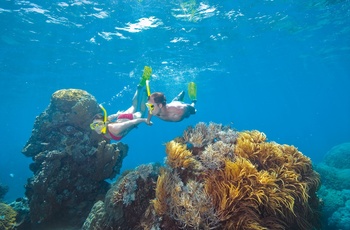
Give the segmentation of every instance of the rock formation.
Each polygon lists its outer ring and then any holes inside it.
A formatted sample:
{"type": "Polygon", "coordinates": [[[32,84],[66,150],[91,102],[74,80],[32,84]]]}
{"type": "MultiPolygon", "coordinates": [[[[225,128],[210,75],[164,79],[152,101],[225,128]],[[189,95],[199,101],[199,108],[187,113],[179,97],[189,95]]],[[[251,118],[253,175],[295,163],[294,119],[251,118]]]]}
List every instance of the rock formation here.
{"type": "Polygon", "coordinates": [[[30,218],[33,229],[48,229],[54,226],[80,228],[94,203],[99,199],[103,199],[110,186],[104,179],[113,178],[119,173],[123,159],[127,153],[129,147],[121,143],[111,144],[101,136],[92,131],[89,126],[94,115],[101,111],[94,97],[83,90],[71,89],[58,90],[53,94],[48,108],[36,118],[31,136],[22,151],[25,156],[32,157],[34,162],[29,166],[34,174],[28,181],[25,193],[29,200],[30,218]]]}

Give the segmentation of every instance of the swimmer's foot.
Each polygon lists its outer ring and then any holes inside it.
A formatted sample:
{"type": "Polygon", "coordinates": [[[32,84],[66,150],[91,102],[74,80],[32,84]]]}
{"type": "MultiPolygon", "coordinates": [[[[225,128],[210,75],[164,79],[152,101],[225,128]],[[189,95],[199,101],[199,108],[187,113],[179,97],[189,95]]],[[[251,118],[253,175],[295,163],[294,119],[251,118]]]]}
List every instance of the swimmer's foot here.
{"type": "Polygon", "coordinates": [[[146,83],[146,80],[149,80],[151,77],[152,72],[152,68],[148,66],[145,66],[144,69],[143,74],[140,81],[139,86],[144,87],[146,83]]]}
{"type": "Polygon", "coordinates": [[[185,91],[181,91],[173,100],[174,101],[183,101],[185,93],[185,91]]]}
{"type": "Polygon", "coordinates": [[[191,101],[195,103],[197,100],[197,87],[195,83],[194,82],[190,82],[188,85],[188,91],[189,97],[191,100],[191,101]]]}

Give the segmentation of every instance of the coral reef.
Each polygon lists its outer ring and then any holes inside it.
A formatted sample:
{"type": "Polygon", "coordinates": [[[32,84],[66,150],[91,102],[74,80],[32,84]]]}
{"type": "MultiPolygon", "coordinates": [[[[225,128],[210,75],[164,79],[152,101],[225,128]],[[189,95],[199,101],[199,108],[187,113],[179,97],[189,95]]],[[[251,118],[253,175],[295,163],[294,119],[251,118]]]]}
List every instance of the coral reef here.
{"type": "Polygon", "coordinates": [[[294,147],[266,141],[266,137],[263,133],[256,131],[238,132],[228,127],[213,123],[207,124],[199,123],[194,127],[190,127],[184,131],[183,137],[178,137],[166,144],[166,152],[167,156],[165,166],[151,170],[141,170],[153,173],[140,173],[140,169],[130,172],[123,177],[108,191],[105,201],[96,203],[84,225],[83,229],[201,229],[291,229],[317,229],[319,221],[319,200],[316,193],[320,185],[319,175],[313,170],[310,159],[306,157],[294,147]],[[141,175],[147,175],[142,179],[141,175]]]}
{"type": "Polygon", "coordinates": [[[30,219],[29,212],[30,212],[29,207],[28,199],[26,198],[17,198],[16,200],[8,204],[17,212],[16,222],[17,222],[16,226],[16,230],[27,230],[31,229],[30,219]]]}
{"type": "Polygon", "coordinates": [[[147,165],[140,165],[135,170],[124,173],[113,185],[106,195],[105,200],[96,202],[91,211],[82,228],[82,230],[108,229],[143,229],[141,223],[144,217],[143,215],[148,212],[149,202],[150,202],[149,198],[155,196],[155,185],[158,175],[160,166],[156,164],[149,164],[147,165]]]}
{"type": "Polygon", "coordinates": [[[34,229],[48,229],[54,226],[80,228],[85,220],[93,205],[96,201],[104,197],[110,186],[104,179],[114,178],[120,170],[122,162],[128,151],[128,146],[121,143],[111,144],[101,136],[92,131],[89,126],[94,115],[100,111],[95,98],[83,90],[72,89],[58,90],[52,95],[51,102],[47,109],[36,118],[31,136],[22,151],[25,156],[32,157],[33,161],[29,168],[34,172],[34,176],[28,180],[26,187],[26,195],[29,201],[31,223],[34,229]],[[63,223],[67,226],[59,226],[63,223]]]}
{"type": "Polygon", "coordinates": [[[320,174],[322,182],[322,185],[318,193],[323,202],[322,211],[324,218],[322,218],[324,226],[328,229],[350,229],[350,201],[350,179],[349,177],[350,173],[350,143],[343,143],[332,148],[325,156],[323,161],[315,166],[315,168],[320,174]]]}
{"type": "Polygon", "coordinates": [[[8,191],[8,186],[7,186],[0,184],[0,201],[3,200],[4,197],[8,191]]]}
{"type": "Polygon", "coordinates": [[[342,144],[334,146],[325,156],[324,161],[325,164],[331,167],[333,167],[339,169],[350,169],[350,143],[342,143],[342,144]]]}
{"type": "Polygon", "coordinates": [[[3,230],[8,230],[15,229],[16,225],[16,218],[17,214],[15,210],[10,206],[4,203],[0,203],[0,229],[3,230]]]}
{"type": "Polygon", "coordinates": [[[185,131],[184,139],[179,138],[167,144],[167,165],[171,167],[163,170],[158,179],[156,190],[156,197],[152,202],[156,213],[162,221],[152,224],[166,230],[170,226],[177,226],[181,228],[201,229],[311,229],[318,226],[318,200],[316,192],[320,184],[319,176],[312,168],[310,159],[304,156],[293,146],[282,145],[272,142],[266,142],[266,136],[259,131],[243,132],[239,133],[219,125],[211,124],[206,128],[202,124],[198,124],[196,128],[185,131]],[[193,146],[191,155],[185,146],[193,146]],[[174,159],[181,163],[174,164],[174,159]],[[197,131],[204,134],[200,136],[197,131]],[[198,141],[201,137],[202,144],[198,141]]]}
{"type": "Polygon", "coordinates": [[[336,212],[335,211],[329,219],[329,226],[332,226],[332,229],[346,229],[350,229],[350,211],[349,213],[350,207],[350,200],[348,199],[347,199],[344,206],[339,208],[336,212]],[[334,228],[333,227],[334,225],[334,228]]]}

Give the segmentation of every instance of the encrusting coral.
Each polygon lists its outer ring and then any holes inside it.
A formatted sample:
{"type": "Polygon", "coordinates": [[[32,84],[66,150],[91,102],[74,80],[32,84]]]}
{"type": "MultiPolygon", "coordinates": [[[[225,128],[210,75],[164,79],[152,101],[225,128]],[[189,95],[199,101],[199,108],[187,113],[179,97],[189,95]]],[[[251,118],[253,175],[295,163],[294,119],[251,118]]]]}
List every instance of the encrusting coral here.
{"type": "Polygon", "coordinates": [[[145,180],[136,175],[143,175],[138,168],[135,172],[130,172],[123,177],[108,191],[104,204],[100,202],[96,203],[93,210],[90,214],[90,219],[85,222],[83,229],[93,229],[97,226],[112,229],[209,229],[264,230],[271,229],[306,230],[319,228],[318,209],[319,201],[316,194],[320,184],[319,175],[313,170],[310,159],[305,156],[292,146],[282,145],[272,142],[268,142],[264,133],[257,131],[238,132],[228,127],[213,123],[207,125],[200,123],[195,127],[191,127],[184,131],[183,137],[178,137],[166,144],[166,152],[167,156],[164,167],[153,171],[145,180]],[[102,215],[102,219],[96,220],[102,215]]]}
{"type": "Polygon", "coordinates": [[[16,220],[17,212],[10,206],[4,203],[0,203],[0,229],[3,230],[8,230],[15,229],[16,225],[16,220]]]}
{"type": "Polygon", "coordinates": [[[125,172],[112,186],[106,195],[105,200],[96,202],[81,229],[84,230],[107,229],[113,230],[114,229],[142,229],[140,226],[140,222],[146,213],[150,203],[149,197],[155,197],[155,185],[159,171],[159,165],[155,164],[139,165],[135,170],[125,172]]]}
{"type": "Polygon", "coordinates": [[[322,211],[323,216],[322,221],[326,229],[350,229],[350,180],[349,176],[350,172],[350,142],[344,142],[333,147],[325,154],[323,161],[314,166],[321,175],[322,185],[318,193],[323,202],[322,211]]]}

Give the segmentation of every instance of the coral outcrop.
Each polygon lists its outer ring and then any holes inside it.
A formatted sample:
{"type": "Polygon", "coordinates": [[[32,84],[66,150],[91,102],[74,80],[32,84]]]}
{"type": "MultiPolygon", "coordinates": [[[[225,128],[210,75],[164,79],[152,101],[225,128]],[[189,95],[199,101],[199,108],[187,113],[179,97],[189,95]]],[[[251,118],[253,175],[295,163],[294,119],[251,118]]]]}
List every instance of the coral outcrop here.
{"type": "Polygon", "coordinates": [[[120,170],[122,162],[128,151],[128,147],[121,143],[111,144],[101,136],[92,131],[89,126],[94,115],[101,111],[94,97],[83,90],[71,89],[64,89],[56,92],[52,95],[51,102],[47,109],[36,118],[31,136],[22,151],[25,156],[32,157],[34,162],[29,166],[35,175],[27,181],[26,190],[26,195],[29,201],[31,223],[34,229],[48,229],[53,226],[80,228],[95,202],[104,197],[110,186],[104,179],[114,178],[120,170]],[[63,224],[67,226],[59,226],[63,224]]]}
{"type": "Polygon", "coordinates": [[[320,185],[319,175],[313,170],[311,161],[293,146],[281,145],[274,142],[268,142],[264,133],[257,131],[250,131],[238,132],[228,127],[212,123],[208,125],[199,122],[195,127],[191,127],[184,131],[183,136],[174,139],[166,144],[166,152],[167,156],[165,166],[151,173],[140,173],[139,169],[126,175],[108,191],[105,201],[96,203],[84,225],[84,229],[140,229],[235,229],[239,230],[264,229],[275,229],[306,230],[319,228],[318,210],[319,202],[316,192],[320,185]],[[142,180],[140,175],[149,175],[142,180]],[[152,182],[157,181],[156,185],[152,182]],[[154,174],[159,171],[158,175],[154,174]]]}
{"type": "Polygon", "coordinates": [[[322,212],[324,216],[323,221],[326,229],[350,229],[350,176],[350,143],[343,143],[332,148],[325,156],[323,161],[315,166],[315,169],[321,174],[322,185],[318,193],[323,202],[322,212]]]}
{"type": "Polygon", "coordinates": [[[0,229],[3,230],[10,230],[15,229],[16,225],[16,218],[17,214],[15,210],[10,206],[4,203],[0,203],[0,229]]]}
{"type": "Polygon", "coordinates": [[[350,169],[350,142],[346,143],[343,143],[335,146],[326,154],[324,159],[324,163],[329,166],[332,167],[339,169],[350,169]]]}
{"type": "Polygon", "coordinates": [[[135,170],[124,173],[113,185],[107,194],[105,200],[96,202],[84,224],[81,230],[110,229],[144,229],[141,224],[149,206],[150,198],[155,196],[155,186],[159,171],[159,165],[155,164],[150,164],[146,165],[140,165],[135,170]]]}
{"type": "Polygon", "coordinates": [[[32,229],[30,222],[30,218],[29,213],[30,213],[28,199],[24,197],[25,198],[18,198],[14,201],[8,204],[17,212],[16,222],[17,222],[15,230],[28,230],[32,229]]]}

